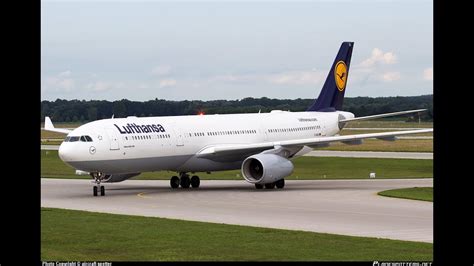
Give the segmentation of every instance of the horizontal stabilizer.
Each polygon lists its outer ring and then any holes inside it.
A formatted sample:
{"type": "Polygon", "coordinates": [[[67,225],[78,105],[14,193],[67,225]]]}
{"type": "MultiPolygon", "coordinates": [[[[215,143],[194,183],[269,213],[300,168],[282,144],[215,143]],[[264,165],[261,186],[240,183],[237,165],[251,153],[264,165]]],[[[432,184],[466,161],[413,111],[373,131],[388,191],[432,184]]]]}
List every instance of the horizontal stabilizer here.
{"type": "Polygon", "coordinates": [[[69,134],[72,130],[67,129],[55,128],[50,118],[51,117],[46,116],[43,130],[54,132],[62,133],[65,134],[69,134]]]}
{"type": "Polygon", "coordinates": [[[353,121],[362,120],[366,120],[378,118],[394,116],[407,114],[421,112],[428,110],[426,109],[418,109],[416,110],[412,110],[404,111],[389,113],[375,115],[359,117],[345,119],[338,121],[341,123],[349,122],[353,121]]]}

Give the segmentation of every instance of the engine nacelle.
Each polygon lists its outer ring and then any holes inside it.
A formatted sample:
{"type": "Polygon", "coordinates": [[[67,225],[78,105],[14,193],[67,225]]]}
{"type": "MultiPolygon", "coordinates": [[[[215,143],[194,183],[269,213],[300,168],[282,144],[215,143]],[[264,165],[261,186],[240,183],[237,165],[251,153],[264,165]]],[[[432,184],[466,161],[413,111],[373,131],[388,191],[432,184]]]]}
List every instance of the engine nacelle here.
{"type": "Polygon", "coordinates": [[[241,170],[245,180],[251,183],[258,184],[262,184],[271,183],[279,180],[285,177],[290,175],[293,171],[294,167],[292,162],[280,156],[273,154],[258,154],[246,158],[242,164],[241,170]]]}
{"type": "Polygon", "coordinates": [[[126,174],[118,174],[106,175],[102,182],[112,183],[117,182],[121,182],[132,177],[139,175],[141,173],[130,173],[126,174]]]}

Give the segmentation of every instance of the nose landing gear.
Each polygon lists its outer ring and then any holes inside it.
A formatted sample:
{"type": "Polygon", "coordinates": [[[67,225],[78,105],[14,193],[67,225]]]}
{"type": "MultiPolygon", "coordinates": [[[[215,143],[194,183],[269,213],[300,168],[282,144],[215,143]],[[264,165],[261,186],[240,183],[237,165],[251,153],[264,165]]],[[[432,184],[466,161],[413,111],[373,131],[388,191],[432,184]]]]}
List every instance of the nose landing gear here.
{"type": "Polygon", "coordinates": [[[90,172],[91,175],[94,180],[93,183],[95,183],[94,187],[93,188],[93,196],[98,196],[98,192],[100,191],[100,195],[103,196],[105,196],[105,187],[101,185],[101,181],[107,176],[100,172],[90,172]]]}

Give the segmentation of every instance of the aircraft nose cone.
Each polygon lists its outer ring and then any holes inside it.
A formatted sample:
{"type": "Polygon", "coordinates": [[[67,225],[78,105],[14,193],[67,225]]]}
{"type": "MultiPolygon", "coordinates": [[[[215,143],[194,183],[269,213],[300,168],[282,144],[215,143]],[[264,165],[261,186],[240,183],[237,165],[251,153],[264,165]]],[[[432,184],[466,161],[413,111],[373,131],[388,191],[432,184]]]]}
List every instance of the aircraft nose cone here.
{"type": "Polygon", "coordinates": [[[63,142],[60,146],[58,152],[58,154],[61,160],[65,162],[70,161],[71,159],[71,153],[72,151],[70,145],[66,144],[63,142]]]}

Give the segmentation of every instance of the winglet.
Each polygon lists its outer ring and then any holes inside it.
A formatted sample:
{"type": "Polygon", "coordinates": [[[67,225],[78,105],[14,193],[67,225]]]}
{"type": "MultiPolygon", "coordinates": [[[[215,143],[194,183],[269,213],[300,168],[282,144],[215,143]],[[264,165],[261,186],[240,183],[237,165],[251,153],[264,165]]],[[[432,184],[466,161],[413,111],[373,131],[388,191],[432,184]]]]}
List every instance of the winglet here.
{"type": "Polygon", "coordinates": [[[43,129],[47,131],[57,132],[60,133],[67,134],[71,132],[72,130],[65,129],[55,128],[50,118],[51,117],[46,116],[45,119],[44,127],[43,129]]]}

